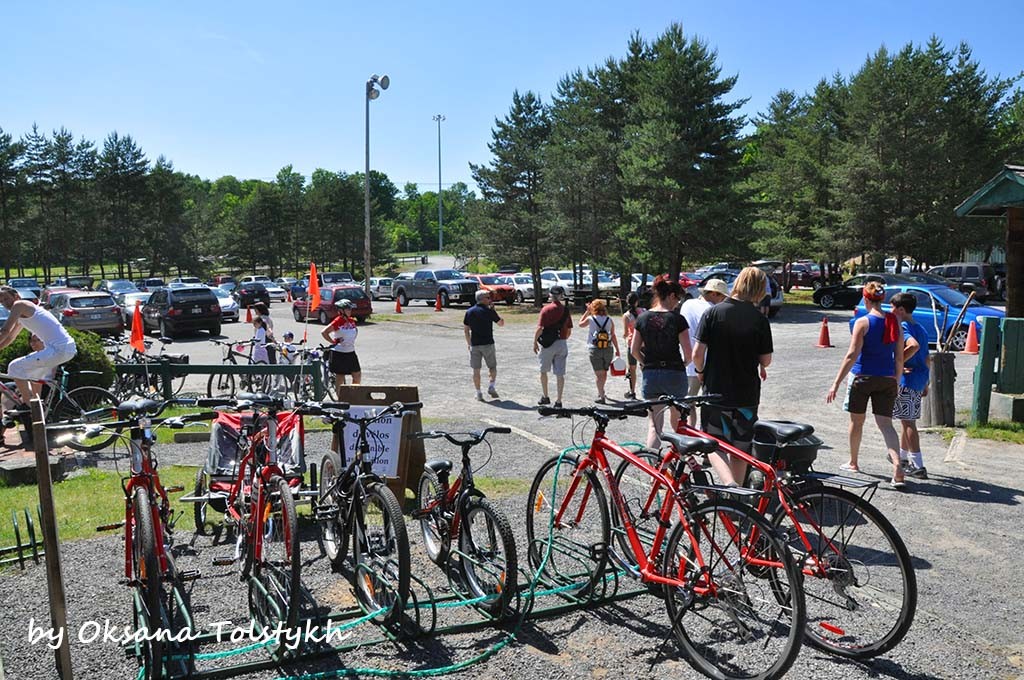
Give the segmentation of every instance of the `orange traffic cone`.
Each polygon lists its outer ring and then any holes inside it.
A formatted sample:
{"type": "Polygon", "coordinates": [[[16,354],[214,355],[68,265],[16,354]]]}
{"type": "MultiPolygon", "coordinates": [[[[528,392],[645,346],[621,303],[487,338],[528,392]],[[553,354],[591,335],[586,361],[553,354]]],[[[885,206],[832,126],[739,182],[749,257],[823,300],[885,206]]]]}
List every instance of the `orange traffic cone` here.
{"type": "Polygon", "coordinates": [[[252,323],[252,311],[251,306],[247,306],[246,310],[246,323],[252,323]]]}
{"type": "Polygon", "coordinates": [[[443,311],[440,292],[439,292],[436,297],[435,308],[435,312],[439,312],[443,311]]]}
{"type": "Polygon", "coordinates": [[[395,313],[400,314],[402,314],[402,308],[400,300],[397,296],[395,299],[395,313]]]}
{"type": "Polygon", "coordinates": [[[979,352],[979,343],[977,334],[976,325],[974,322],[969,322],[969,329],[965,347],[962,353],[972,355],[977,355],[979,352]]]}
{"type": "Polygon", "coordinates": [[[831,344],[828,326],[827,317],[823,317],[822,324],[819,335],[819,339],[816,346],[819,348],[831,348],[835,346],[831,344]]]}

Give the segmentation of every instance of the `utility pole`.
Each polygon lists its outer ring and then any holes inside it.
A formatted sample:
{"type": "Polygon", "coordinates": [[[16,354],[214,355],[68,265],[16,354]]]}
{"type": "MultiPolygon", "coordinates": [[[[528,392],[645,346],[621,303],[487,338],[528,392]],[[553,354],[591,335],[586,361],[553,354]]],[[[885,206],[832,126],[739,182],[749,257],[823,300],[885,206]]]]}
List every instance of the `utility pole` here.
{"type": "Polygon", "coordinates": [[[445,116],[438,114],[432,117],[437,122],[438,128],[438,211],[439,233],[439,251],[443,251],[443,212],[442,189],[441,158],[441,122],[445,120],[445,116]]]}

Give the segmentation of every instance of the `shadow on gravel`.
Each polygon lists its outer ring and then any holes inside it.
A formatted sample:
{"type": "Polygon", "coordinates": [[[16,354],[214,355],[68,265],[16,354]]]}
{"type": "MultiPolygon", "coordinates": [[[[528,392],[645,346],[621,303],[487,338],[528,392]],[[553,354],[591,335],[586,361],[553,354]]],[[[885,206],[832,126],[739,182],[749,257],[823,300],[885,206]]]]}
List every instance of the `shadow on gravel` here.
{"type": "Polygon", "coordinates": [[[830,326],[834,328],[841,325],[847,330],[848,320],[852,317],[853,311],[837,309],[827,310],[812,305],[785,305],[780,313],[771,320],[772,325],[811,324],[820,325],[823,317],[828,317],[830,326]]]}
{"type": "Polygon", "coordinates": [[[503,399],[492,401],[487,403],[503,410],[518,411],[533,411],[536,407],[534,406],[522,404],[511,400],[503,399]]]}
{"type": "Polygon", "coordinates": [[[892,678],[896,680],[940,680],[942,676],[904,670],[902,666],[886,658],[875,658],[866,663],[813,651],[809,646],[805,645],[802,649],[801,656],[807,650],[816,655],[818,659],[831,662],[836,666],[837,670],[841,667],[850,667],[858,669],[867,677],[874,678],[879,677],[892,678]]]}
{"type": "Polygon", "coordinates": [[[1024,496],[1024,490],[996,485],[976,480],[957,477],[932,475],[926,480],[907,479],[907,485],[902,492],[885,489],[890,477],[871,474],[867,474],[881,481],[882,489],[894,493],[925,496],[972,503],[1014,506],[1021,505],[1021,500],[1024,496]]]}

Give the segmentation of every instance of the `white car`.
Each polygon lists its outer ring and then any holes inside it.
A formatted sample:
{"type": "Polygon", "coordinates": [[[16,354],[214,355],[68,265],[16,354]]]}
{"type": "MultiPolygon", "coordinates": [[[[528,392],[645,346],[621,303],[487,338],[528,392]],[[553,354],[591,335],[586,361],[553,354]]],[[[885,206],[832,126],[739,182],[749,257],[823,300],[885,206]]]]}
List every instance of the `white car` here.
{"type": "Polygon", "coordinates": [[[285,289],[273,281],[269,276],[261,275],[244,276],[238,281],[239,285],[251,282],[258,282],[263,284],[267,291],[271,302],[285,302],[287,299],[287,293],[285,289]]]}
{"type": "MultiPolygon", "coordinates": [[[[618,279],[613,279],[605,273],[599,272],[597,276],[598,284],[598,293],[616,293],[619,289],[620,285],[618,279]]],[[[592,282],[592,276],[586,275],[583,280],[584,285],[590,286],[592,282]]]]}
{"type": "Polygon", "coordinates": [[[574,273],[570,270],[561,270],[555,271],[549,270],[541,273],[541,283],[544,294],[554,285],[561,285],[565,290],[566,296],[570,298],[573,296],[574,288],[574,273]]]}
{"type": "Polygon", "coordinates": [[[392,298],[392,279],[387,277],[370,277],[370,291],[371,299],[376,300],[384,298],[392,298]]]}
{"type": "Polygon", "coordinates": [[[531,275],[521,274],[499,275],[498,279],[500,283],[513,286],[516,292],[516,301],[521,304],[527,299],[534,299],[534,292],[533,279],[531,275]]]}
{"type": "Polygon", "coordinates": [[[217,298],[219,303],[222,315],[223,322],[233,321],[239,321],[239,306],[237,302],[228,291],[220,287],[211,287],[211,290],[217,298]]]}

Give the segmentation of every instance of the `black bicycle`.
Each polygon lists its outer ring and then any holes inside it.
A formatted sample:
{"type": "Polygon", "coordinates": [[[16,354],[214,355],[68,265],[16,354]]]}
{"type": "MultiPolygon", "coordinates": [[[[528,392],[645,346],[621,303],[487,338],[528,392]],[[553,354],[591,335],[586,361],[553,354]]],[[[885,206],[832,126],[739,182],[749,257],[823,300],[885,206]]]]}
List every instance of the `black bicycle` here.
{"type": "Polygon", "coordinates": [[[483,598],[476,606],[493,616],[500,618],[512,614],[511,601],[517,592],[518,567],[516,546],[510,522],[503,512],[491,504],[475,486],[469,452],[475,446],[484,442],[488,433],[508,434],[512,430],[507,427],[491,427],[484,430],[464,433],[433,431],[408,434],[409,439],[428,439],[443,438],[462,449],[462,467],[457,479],[449,485],[449,475],[454,464],[447,460],[433,460],[427,463],[417,486],[417,509],[412,514],[413,519],[419,519],[424,542],[429,558],[448,572],[453,569],[461,576],[471,598],[483,598]],[[452,543],[459,546],[453,550],[452,543]]]}
{"type": "Polygon", "coordinates": [[[386,624],[396,623],[401,617],[410,593],[410,554],[408,537],[399,501],[380,476],[373,471],[374,458],[369,433],[370,426],[390,418],[413,414],[423,406],[421,402],[396,402],[379,410],[371,410],[366,416],[353,416],[343,409],[324,403],[321,414],[332,426],[339,452],[328,451],[321,460],[319,493],[314,500],[313,516],[319,527],[319,540],[335,571],[342,571],[351,540],[352,550],[352,582],[358,602],[368,613],[379,612],[374,621],[386,624]],[[352,461],[347,460],[344,432],[346,422],[358,426],[358,437],[352,461]]]}

